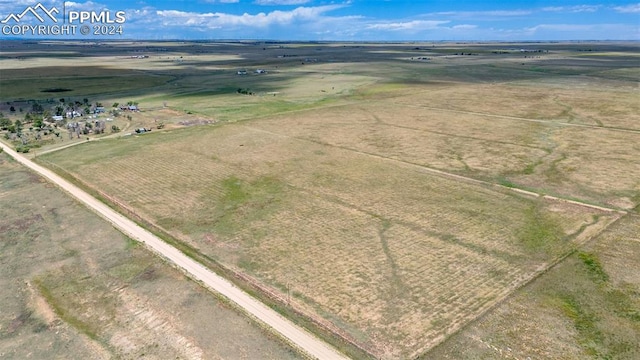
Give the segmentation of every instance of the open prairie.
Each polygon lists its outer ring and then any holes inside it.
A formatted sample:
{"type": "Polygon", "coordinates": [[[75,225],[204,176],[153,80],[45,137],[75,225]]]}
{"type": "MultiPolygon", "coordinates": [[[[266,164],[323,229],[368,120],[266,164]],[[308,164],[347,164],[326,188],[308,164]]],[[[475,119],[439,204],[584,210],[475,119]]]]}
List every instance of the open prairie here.
{"type": "MultiPolygon", "coordinates": [[[[114,72],[144,77],[146,81],[115,83],[92,97],[107,103],[134,100],[142,111],[130,115],[129,128],[161,122],[171,125],[144,135],[115,135],[36,157],[38,161],[85,186],[110,203],[244,279],[289,308],[346,339],[376,358],[412,358],[434,354],[466,358],[474,356],[452,351],[469,341],[465,334],[493,319],[523,297],[547,283],[554,292],[557,273],[579,271],[590,256],[603,254],[603,247],[592,247],[636,214],[640,199],[640,101],[637,43],[419,44],[289,43],[99,43],[95,44],[52,44],[53,49],[71,55],[47,60],[42,43],[30,50],[16,43],[15,58],[3,53],[3,73],[31,62],[34,74],[52,74],[47,64],[84,67],[77,75],[66,69],[63,77],[82,77],[85,71],[108,79],[114,72]]],[[[616,353],[610,341],[601,341],[594,350],[576,334],[568,319],[562,325],[541,328],[532,349],[544,349],[551,336],[570,340],[571,357],[616,353]]],[[[42,75],[46,85],[24,84],[13,98],[3,90],[1,101],[13,101],[28,92],[55,87],[56,77],[42,75]]],[[[637,341],[637,320],[631,315],[611,336],[630,329],[636,333],[627,342],[637,341]]],[[[93,92],[79,80],[74,91],[93,92]]],[[[612,315],[619,308],[603,306],[603,312],[612,315]]],[[[21,84],[19,71],[9,81],[21,84]]],[[[552,359],[558,352],[535,354],[552,359]]],[[[599,298],[589,307],[609,303],[599,298]]],[[[578,289],[570,295],[582,302],[578,289]]]]}
{"type": "Polygon", "coordinates": [[[0,357],[4,359],[48,358],[65,359],[72,358],[95,359],[131,358],[164,359],[170,358],[191,359],[256,358],[293,359],[301,358],[277,339],[185,277],[141,246],[125,237],[101,219],[40,178],[11,160],[4,154],[0,154],[0,283],[2,290],[0,297],[0,357]]]}

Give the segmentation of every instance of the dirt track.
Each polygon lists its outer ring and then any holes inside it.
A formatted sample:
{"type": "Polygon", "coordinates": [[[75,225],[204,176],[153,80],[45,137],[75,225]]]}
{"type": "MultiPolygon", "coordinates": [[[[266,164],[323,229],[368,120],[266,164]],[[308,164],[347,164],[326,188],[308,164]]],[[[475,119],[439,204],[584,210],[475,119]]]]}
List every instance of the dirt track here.
{"type": "Polygon", "coordinates": [[[299,327],[259,301],[244,292],[225,279],[211,271],[160,239],[134,222],[110,208],[90,195],[44,167],[38,165],[0,142],[0,148],[17,161],[55,184],[112,224],[119,230],[128,236],[143,243],[149,248],[185,271],[191,278],[200,282],[210,289],[221,294],[233,302],[251,316],[270,327],[293,345],[314,358],[321,359],[348,359],[333,348],[305,330],[299,327]]]}

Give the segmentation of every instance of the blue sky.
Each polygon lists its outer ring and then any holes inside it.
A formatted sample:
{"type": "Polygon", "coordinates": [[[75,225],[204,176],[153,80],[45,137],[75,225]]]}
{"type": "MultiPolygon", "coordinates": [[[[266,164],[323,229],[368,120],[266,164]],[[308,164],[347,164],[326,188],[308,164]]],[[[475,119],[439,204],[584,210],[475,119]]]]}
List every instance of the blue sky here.
{"type": "MultiPolygon", "coordinates": [[[[316,41],[329,40],[363,41],[434,40],[500,40],[507,41],[530,40],[640,40],[640,2],[616,1],[513,1],[373,0],[239,0],[149,1],[95,0],[86,2],[66,2],[65,8],[86,11],[125,11],[127,20],[123,25],[123,35],[117,38],[147,39],[256,39],[316,41]]],[[[23,0],[0,0],[0,21],[13,13],[20,13],[28,6],[34,6],[39,1],[23,0]]],[[[42,0],[42,4],[48,8],[55,6],[62,9],[62,1],[42,0]]]]}

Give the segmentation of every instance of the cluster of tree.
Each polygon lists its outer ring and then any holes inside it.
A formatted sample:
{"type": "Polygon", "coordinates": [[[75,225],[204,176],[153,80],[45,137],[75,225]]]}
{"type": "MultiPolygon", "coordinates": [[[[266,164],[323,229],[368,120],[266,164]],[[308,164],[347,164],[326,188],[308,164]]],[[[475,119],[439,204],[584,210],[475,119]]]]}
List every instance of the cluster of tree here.
{"type": "MultiPolygon", "coordinates": [[[[79,139],[81,135],[87,135],[91,133],[98,134],[104,134],[106,127],[106,123],[102,120],[98,120],[93,123],[89,122],[84,123],[76,122],[72,122],[67,124],[69,139],[73,139],[74,134],[79,139]]],[[[113,131],[113,125],[112,127],[112,133],[113,131]]]]}
{"type": "Polygon", "coordinates": [[[28,131],[25,131],[25,126],[29,124],[18,119],[14,122],[0,115],[0,129],[8,131],[3,135],[7,140],[20,141],[16,148],[17,152],[28,152],[30,148],[40,146],[37,141],[42,140],[42,136],[53,134],[57,137],[60,137],[60,133],[52,126],[44,123],[41,118],[37,119],[29,126],[28,131]]]}
{"type": "Polygon", "coordinates": [[[244,89],[240,88],[238,90],[237,88],[237,93],[247,95],[253,95],[255,94],[248,89],[244,89]]]}
{"type": "Polygon", "coordinates": [[[0,130],[8,130],[9,126],[13,125],[13,123],[9,118],[5,118],[0,112],[0,130]]]}
{"type": "Polygon", "coordinates": [[[8,131],[10,133],[18,134],[22,133],[23,127],[23,123],[19,120],[15,120],[15,122],[13,122],[9,119],[8,118],[0,117],[0,129],[8,131]]]}

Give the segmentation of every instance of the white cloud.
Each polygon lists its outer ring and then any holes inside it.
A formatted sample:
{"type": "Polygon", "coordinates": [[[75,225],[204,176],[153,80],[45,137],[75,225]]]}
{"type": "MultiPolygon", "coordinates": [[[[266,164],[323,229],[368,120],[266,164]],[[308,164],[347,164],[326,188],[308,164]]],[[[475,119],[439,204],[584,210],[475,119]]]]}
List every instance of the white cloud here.
{"type": "Polygon", "coordinates": [[[517,17],[524,16],[532,14],[532,10],[494,10],[492,11],[460,11],[438,12],[430,14],[428,15],[449,16],[459,18],[474,18],[493,17],[491,18],[500,17],[517,17]]]}
{"type": "Polygon", "coordinates": [[[83,10],[90,11],[99,9],[100,10],[107,8],[107,6],[106,5],[90,1],[89,1],[82,3],[70,1],[64,1],[64,5],[66,9],[83,10]]]}
{"type": "Polygon", "coordinates": [[[595,12],[601,8],[601,5],[578,5],[574,6],[566,6],[546,7],[542,8],[542,11],[549,12],[557,12],[572,13],[591,12],[595,12]]]}
{"type": "Polygon", "coordinates": [[[570,39],[589,39],[612,40],[640,40],[640,30],[636,27],[625,24],[541,24],[537,26],[511,31],[516,34],[521,38],[544,39],[550,38],[567,40],[570,39]]]}
{"type": "Polygon", "coordinates": [[[478,28],[478,26],[476,25],[466,24],[462,24],[460,25],[456,25],[452,27],[452,29],[457,30],[472,30],[478,28]]]}
{"type": "Polygon", "coordinates": [[[258,5],[299,5],[307,3],[311,1],[312,0],[256,0],[254,3],[258,5]]]}
{"type": "MultiPolygon", "coordinates": [[[[22,11],[27,7],[36,5],[38,1],[28,0],[0,0],[0,17],[3,19],[8,15],[12,13],[18,13],[22,11]]],[[[58,5],[51,1],[40,1],[45,7],[50,8],[51,6],[58,5]]]]}
{"type": "Polygon", "coordinates": [[[614,10],[620,13],[640,13],[640,3],[635,3],[637,4],[632,4],[625,6],[620,6],[614,7],[614,10]]]}
{"type": "Polygon", "coordinates": [[[164,10],[156,11],[156,13],[164,25],[173,26],[195,25],[215,29],[231,26],[240,26],[252,28],[262,28],[274,25],[284,25],[293,23],[298,21],[303,22],[311,22],[318,21],[323,13],[342,7],[342,5],[326,5],[328,6],[310,7],[301,7],[288,11],[284,11],[278,10],[267,13],[250,14],[246,13],[239,15],[224,13],[204,13],[186,12],[174,10],[164,10]]]}
{"type": "MultiPolygon", "coordinates": [[[[621,25],[611,25],[555,24],[547,23],[525,28],[515,28],[513,19],[535,16],[549,16],[551,12],[565,12],[568,21],[573,13],[583,13],[604,10],[632,13],[640,11],[640,4],[616,7],[596,5],[561,6],[530,9],[483,11],[458,11],[418,14],[414,17],[393,19],[366,17],[358,15],[348,16],[332,15],[330,11],[351,6],[351,1],[343,1],[336,4],[321,6],[300,6],[296,8],[263,8],[268,11],[253,13],[240,13],[212,11],[206,13],[175,10],[159,10],[152,6],[126,9],[127,21],[125,31],[130,37],[147,38],[161,37],[174,38],[248,38],[307,40],[403,40],[426,39],[506,40],[607,39],[638,39],[640,32],[637,26],[621,25]],[[498,23],[505,29],[490,27],[498,23]]],[[[303,0],[242,0],[262,5],[291,3],[303,0]]],[[[200,0],[212,3],[234,2],[239,0],[200,0]]],[[[97,4],[90,0],[81,4],[97,4]]],[[[0,0],[1,5],[8,0],[0,0]]]]}
{"type": "Polygon", "coordinates": [[[238,0],[205,0],[205,2],[210,3],[237,3],[240,1],[238,0]]]}
{"type": "Polygon", "coordinates": [[[412,20],[414,21],[398,22],[382,22],[368,25],[366,28],[372,30],[402,31],[413,30],[424,30],[435,29],[439,27],[439,25],[449,23],[449,21],[423,20],[412,20]]]}
{"type": "MultiPolygon", "coordinates": [[[[0,6],[4,6],[8,5],[13,6],[32,6],[36,4],[37,3],[32,0],[0,0],[0,6]]],[[[46,7],[47,3],[51,3],[51,1],[41,1],[46,7]]]]}
{"type": "Polygon", "coordinates": [[[561,32],[570,31],[589,31],[594,29],[594,25],[567,24],[541,24],[536,26],[524,29],[529,33],[534,33],[540,31],[546,30],[553,31],[563,31],[561,32]]]}

